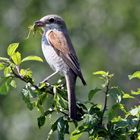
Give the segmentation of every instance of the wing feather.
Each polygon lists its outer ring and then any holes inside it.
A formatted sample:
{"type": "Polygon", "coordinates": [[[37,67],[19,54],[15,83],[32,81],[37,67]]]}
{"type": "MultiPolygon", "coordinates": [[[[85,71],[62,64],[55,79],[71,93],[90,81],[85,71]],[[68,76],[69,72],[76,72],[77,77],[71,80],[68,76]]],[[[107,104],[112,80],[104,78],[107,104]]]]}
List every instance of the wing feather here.
{"type": "Polygon", "coordinates": [[[52,46],[58,55],[61,56],[64,61],[73,71],[76,75],[80,77],[84,85],[86,85],[86,83],[81,72],[80,67],[75,51],[73,47],[70,38],[69,40],[69,36],[60,31],[52,30],[48,35],[48,40],[49,42],[52,46]]]}
{"type": "Polygon", "coordinates": [[[72,43],[68,43],[68,39],[67,41],[66,38],[64,34],[60,31],[51,31],[48,35],[48,39],[51,45],[53,46],[54,50],[56,50],[57,54],[62,56],[63,59],[72,70],[78,75],[78,74],[80,70],[78,60],[73,49],[71,49],[72,45],[71,48],[69,45],[72,43]]]}

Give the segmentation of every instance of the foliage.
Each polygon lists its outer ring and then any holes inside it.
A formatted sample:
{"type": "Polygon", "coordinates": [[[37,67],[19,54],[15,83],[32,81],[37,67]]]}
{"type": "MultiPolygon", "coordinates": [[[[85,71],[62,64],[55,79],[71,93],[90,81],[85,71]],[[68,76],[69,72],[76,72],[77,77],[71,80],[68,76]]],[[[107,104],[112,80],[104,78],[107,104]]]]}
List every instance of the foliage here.
{"type": "MultiPolygon", "coordinates": [[[[28,56],[22,59],[21,53],[17,51],[19,45],[18,43],[14,43],[9,45],[7,52],[9,58],[0,57],[0,70],[3,71],[3,77],[0,77],[0,94],[4,95],[8,94],[11,88],[17,88],[15,78],[25,82],[25,86],[22,90],[22,95],[23,99],[27,106],[29,110],[37,109],[40,113],[40,115],[37,119],[39,128],[45,125],[46,119],[47,116],[51,116],[59,113],[57,120],[52,123],[51,129],[48,135],[48,140],[50,139],[53,132],[57,131],[58,135],[58,139],[63,140],[66,134],[70,135],[70,140],[78,140],[85,133],[87,133],[90,140],[99,140],[103,139],[114,140],[140,139],[140,106],[135,106],[131,108],[126,108],[124,103],[126,100],[133,101],[140,93],[140,88],[136,91],[131,91],[131,93],[127,93],[117,86],[112,85],[112,79],[114,75],[104,71],[98,71],[93,73],[93,75],[100,78],[103,83],[101,86],[90,90],[88,96],[88,100],[84,102],[77,102],[78,113],[82,115],[79,121],[71,120],[68,115],[68,105],[66,94],[66,89],[61,79],[56,83],[52,85],[48,83],[42,83],[35,85],[31,70],[28,68],[21,68],[22,64],[28,61],[38,61],[42,62],[41,58],[37,56],[28,56]],[[95,98],[95,94],[102,94],[104,101],[103,107],[99,104],[95,104],[92,99],[95,98]],[[53,100],[49,108],[46,108],[46,104],[50,96],[53,100]],[[112,105],[108,108],[108,99],[110,98],[114,100],[112,105]],[[70,131],[69,128],[72,123],[75,127],[74,130],[70,131]]],[[[138,71],[129,76],[130,79],[136,78],[139,79],[140,75],[140,71],[138,71]]]]}

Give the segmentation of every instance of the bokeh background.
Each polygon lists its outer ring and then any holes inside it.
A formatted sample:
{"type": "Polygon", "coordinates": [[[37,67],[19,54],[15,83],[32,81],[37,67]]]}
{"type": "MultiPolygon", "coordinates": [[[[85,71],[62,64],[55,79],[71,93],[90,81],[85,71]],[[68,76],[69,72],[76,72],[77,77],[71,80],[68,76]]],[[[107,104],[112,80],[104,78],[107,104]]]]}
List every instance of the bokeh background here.
{"type": "MultiPolygon", "coordinates": [[[[115,1],[109,0],[43,0],[0,0],[0,56],[6,56],[6,50],[8,45],[13,42],[20,42],[20,47],[19,49],[22,54],[22,58],[28,55],[37,55],[43,58],[41,50],[41,36],[30,37],[27,41],[26,37],[28,32],[28,26],[32,24],[36,20],[47,14],[57,14],[63,17],[67,24],[72,41],[78,55],[82,70],[87,83],[87,87],[83,87],[79,79],[77,82],[77,96],[78,100],[82,101],[87,99],[87,94],[89,90],[101,84],[92,74],[94,71],[101,70],[108,71],[115,74],[113,84],[121,87],[125,91],[129,93],[131,89],[136,89],[140,83],[137,81],[128,81],[128,75],[137,70],[140,70],[140,0],[119,0],[115,1]]],[[[27,108],[21,97],[21,89],[25,84],[22,82],[18,81],[18,87],[16,90],[12,90],[7,96],[0,95],[0,140],[45,140],[45,139],[50,128],[53,118],[48,119],[44,127],[38,130],[37,123],[38,112],[35,110],[30,112],[27,108]]],[[[33,63],[27,62],[23,67],[30,67],[33,71],[34,77],[37,83],[52,72],[46,63],[32,62],[33,63]]],[[[96,102],[101,103],[104,95],[98,95],[96,102]]],[[[59,76],[54,78],[51,82],[53,82],[57,80],[59,76]]],[[[52,139],[57,139],[55,134],[52,139]]],[[[136,100],[134,104],[138,104],[138,100],[136,100]]],[[[127,106],[131,106],[128,102],[127,106]]]]}

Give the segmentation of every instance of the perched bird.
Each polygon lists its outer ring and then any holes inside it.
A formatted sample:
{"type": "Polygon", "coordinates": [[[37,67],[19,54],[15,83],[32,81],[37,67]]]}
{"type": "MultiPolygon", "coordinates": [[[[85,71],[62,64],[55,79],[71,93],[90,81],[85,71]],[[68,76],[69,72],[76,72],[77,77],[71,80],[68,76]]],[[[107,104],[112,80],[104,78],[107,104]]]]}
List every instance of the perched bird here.
{"type": "Polygon", "coordinates": [[[75,87],[77,75],[80,78],[84,86],[86,83],[81,72],[80,67],[76,54],[69,36],[68,31],[66,25],[64,21],[60,16],[56,15],[48,15],[46,16],[35,22],[35,26],[38,27],[42,27],[44,32],[43,31],[42,40],[42,49],[44,56],[46,60],[50,66],[55,72],[49,76],[44,80],[44,82],[46,81],[57,73],[59,73],[65,76],[67,89],[68,95],[69,117],[74,120],[76,120],[78,119],[77,114],[76,99],[75,92],[75,87]]]}

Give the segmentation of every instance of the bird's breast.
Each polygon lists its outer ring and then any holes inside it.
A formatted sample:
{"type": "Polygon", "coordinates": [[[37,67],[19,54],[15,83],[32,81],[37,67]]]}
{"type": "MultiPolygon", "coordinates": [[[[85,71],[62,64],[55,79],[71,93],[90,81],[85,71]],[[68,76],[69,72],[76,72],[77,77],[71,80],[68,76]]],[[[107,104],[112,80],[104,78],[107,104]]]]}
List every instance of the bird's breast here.
{"type": "Polygon", "coordinates": [[[50,66],[54,71],[58,71],[62,74],[67,73],[67,72],[69,69],[68,65],[65,63],[63,59],[59,56],[51,45],[51,43],[50,45],[46,37],[43,37],[42,40],[42,49],[44,56],[46,60],[50,66]]]}

